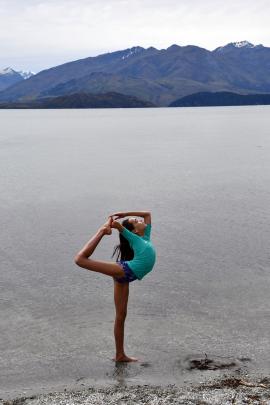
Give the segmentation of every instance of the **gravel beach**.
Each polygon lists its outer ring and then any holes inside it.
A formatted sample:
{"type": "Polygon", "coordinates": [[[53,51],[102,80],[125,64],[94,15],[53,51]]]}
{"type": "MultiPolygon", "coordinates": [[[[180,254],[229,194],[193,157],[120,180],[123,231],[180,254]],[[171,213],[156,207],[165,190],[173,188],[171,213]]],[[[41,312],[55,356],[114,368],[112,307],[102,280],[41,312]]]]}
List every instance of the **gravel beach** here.
{"type": "Polygon", "coordinates": [[[165,404],[180,404],[187,405],[191,404],[210,405],[220,404],[224,405],[239,404],[255,404],[266,405],[270,404],[270,378],[265,378],[257,381],[245,380],[238,378],[225,378],[220,380],[216,380],[206,384],[193,385],[186,387],[178,388],[174,385],[169,385],[165,387],[145,385],[127,386],[116,386],[109,388],[102,388],[84,387],[84,390],[59,392],[42,395],[35,395],[28,397],[23,397],[12,400],[1,400],[0,405],[97,405],[106,404],[110,405],[131,404],[135,404],[139,405],[144,404],[158,405],[165,404]]]}

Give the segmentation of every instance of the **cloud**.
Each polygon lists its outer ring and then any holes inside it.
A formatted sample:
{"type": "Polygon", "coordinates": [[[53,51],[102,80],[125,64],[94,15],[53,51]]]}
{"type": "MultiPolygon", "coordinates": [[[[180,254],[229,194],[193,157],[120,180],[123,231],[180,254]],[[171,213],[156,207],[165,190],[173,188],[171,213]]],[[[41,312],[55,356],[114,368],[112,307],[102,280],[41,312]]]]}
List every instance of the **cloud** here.
{"type": "Polygon", "coordinates": [[[33,62],[36,56],[35,66],[27,66],[36,70],[81,57],[85,57],[138,45],[146,47],[153,46],[159,48],[166,48],[175,42],[180,45],[193,44],[211,49],[232,41],[245,39],[255,43],[262,43],[269,46],[268,25],[268,18],[270,10],[270,2],[265,0],[236,0],[232,2],[226,2],[219,0],[168,0],[164,1],[158,0],[110,0],[76,0],[17,0],[0,0],[0,68],[4,61],[27,61],[27,57],[33,62]]]}

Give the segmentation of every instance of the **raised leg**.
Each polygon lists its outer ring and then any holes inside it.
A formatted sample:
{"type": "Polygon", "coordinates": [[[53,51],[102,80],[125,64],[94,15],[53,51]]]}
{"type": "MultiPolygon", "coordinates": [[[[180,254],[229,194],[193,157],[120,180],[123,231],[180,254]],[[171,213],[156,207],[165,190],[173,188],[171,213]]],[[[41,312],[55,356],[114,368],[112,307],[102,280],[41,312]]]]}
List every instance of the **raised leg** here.
{"type": "Polygon", "coordinates": [[[126,362],[137,361],[137,359],[133,357],[129,357],[125,354],[124,347],[124,329],[125,321],[127,313],[127,308],[129,292],[129,283],[119,283],[116,281],[114,281],[114,298],[116,314],[114,327],[114,331],[116,351],[116,355],[114,360],[118,362],[126,362]]]}
{"type": "Polygon", "coordinates": [[[124,277],[124,271],[121,266],[114,262],[99,261],[97,260],[89,259],[89,256],[91,256],[104,235],[111,235],[110,218],[97,232],[87,243],[75,257],[75,263],[79,266],[88,270],[98,272],[109,276],[116,277],[124,277]]]}

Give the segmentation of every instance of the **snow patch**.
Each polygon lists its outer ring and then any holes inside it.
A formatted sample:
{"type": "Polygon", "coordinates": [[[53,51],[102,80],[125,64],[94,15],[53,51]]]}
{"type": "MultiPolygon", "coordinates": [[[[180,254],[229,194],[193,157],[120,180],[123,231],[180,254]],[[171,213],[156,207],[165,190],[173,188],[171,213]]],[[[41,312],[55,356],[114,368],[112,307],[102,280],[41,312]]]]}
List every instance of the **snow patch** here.
{"type": "Polygon", "coordinates": [[[3,75],[8,75],[16,73],[11,67],[6,67],[8,68],[5,68],[1,70],[0,69],[0,74],[3,75]]]}
{"type": "Polygon", "coordinates": [[[240,49],[243,48],[250,48],[248,49],[255,48],[260,48],[264,46],[262,44],[256,45],[253,44],[245,40],[246,41],[242,41],[232,42],[222,47],[219,47],[215,49],[215,51],[222,52],[222,51],[232,47],[240,49]]]}
{"type": "Polygon", "coordinates": [[[0,75],[17,75],[19,74],[23,79],[27,79],[35,74],[36,73],[34,73],[30,71],[24,72],[26,71],[16,71],[10,67],[3,68],[5,69],[0,70],[0,75]]]}
{"type": "Polygon", "coordinates": [[[27,79],[34,75],[35,75],[35,73],[30,71],[18,71],[18,72],[23,78],[24,79],[26,80],[27,79]]]}
{"type": "Polygon", "coordinates": [[[247,41],[240,41],[238,42],[233,42],[232,45],[237,48],[241,48],[243,47],[250,48],[254,48],[257,46],[247,41]]]}
{"type": "Polygon", "coordinates": [[[144,49],[140,47],[133,47],[135,48],[128,49],[126,54],[121,57],[122,60],[126,59],[131,56],[136,54],[137,53],[141,52],[144,49]]]}

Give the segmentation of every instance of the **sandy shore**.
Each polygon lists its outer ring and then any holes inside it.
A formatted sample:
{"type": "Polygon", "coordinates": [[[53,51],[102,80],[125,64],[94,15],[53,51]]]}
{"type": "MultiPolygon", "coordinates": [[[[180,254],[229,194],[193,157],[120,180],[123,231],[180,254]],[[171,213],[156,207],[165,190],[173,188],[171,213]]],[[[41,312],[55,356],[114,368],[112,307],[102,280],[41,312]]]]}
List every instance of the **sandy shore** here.
{"type": "Polygon", "coordinates": [[[93,405],[110,404],[108,405],[131,404],[137,405],[146,404],[155,405],[168,404],[199,405],[255,404],[266,405],[270,404],[270,378],[266,378],[255,381],[227,377],[219,380],[215,380],[210,383],[178,388],[174,385],[169,385],[165,387],[145,385],[127,386],[116,386],[108,388],[102,388],[84,387],[84,390],[59,392],[42,395],[36,395],[8,400],[0,399],[0,405],[93,405]]]}

